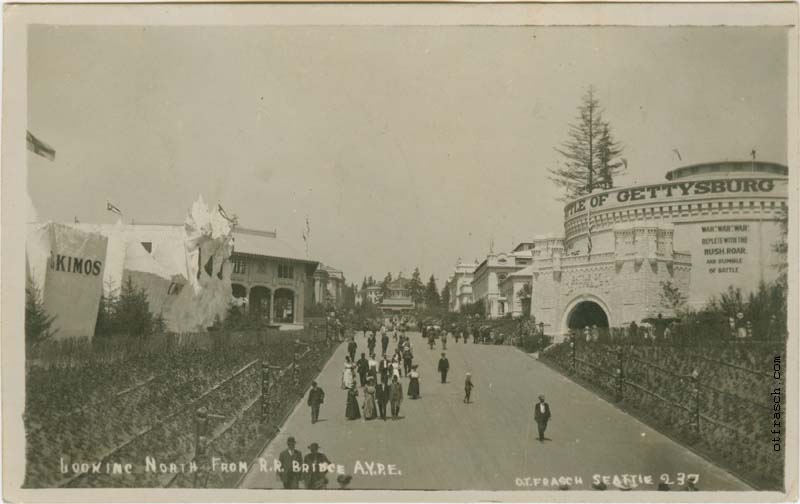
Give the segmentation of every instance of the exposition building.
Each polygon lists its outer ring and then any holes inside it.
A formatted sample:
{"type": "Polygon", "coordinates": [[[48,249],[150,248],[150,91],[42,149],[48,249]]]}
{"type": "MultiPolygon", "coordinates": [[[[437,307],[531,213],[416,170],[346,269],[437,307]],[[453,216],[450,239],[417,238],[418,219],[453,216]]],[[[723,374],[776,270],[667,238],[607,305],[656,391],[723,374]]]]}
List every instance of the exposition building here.
{"type": "Polygon", "coordinates": [[[667,182],[594,192],[570,202],[565,206],[564,235],[535,238],[533,250],[531,312],[550,334],[559,335],[591,325],[619,327],[658,316],[671,317],[673,313],[662,297],[664,283],[669,282],[687,295],[689,305],[698,306],[732,286],[748,291],[777,277],[773,247],[780,236],[780,218],[787,204],[788,167],[784,165],[755,161],[706,163],[677,168],[666,173],[667,182]]]}

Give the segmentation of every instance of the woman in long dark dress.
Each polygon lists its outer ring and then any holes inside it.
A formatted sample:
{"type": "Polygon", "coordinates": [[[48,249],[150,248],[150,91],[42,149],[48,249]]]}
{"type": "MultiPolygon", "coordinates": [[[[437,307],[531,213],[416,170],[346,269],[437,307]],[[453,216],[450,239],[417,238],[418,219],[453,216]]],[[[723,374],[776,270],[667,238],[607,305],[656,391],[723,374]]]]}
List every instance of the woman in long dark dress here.
{"type": "Polygon", "coordinates": [[[360,412],[360,408],[357,400],[358,394],[355,384],[347,390],[346,417],[349,420],[359,419],[361,416],[360,412]]]}
{"type": "Polygon", "coordinates": [[[413,364],[411,372],[408,374],[410,381],[408,387],[408,396],[414,399],[419,399],[420,395],[419,374],[417,370],[418,366],[413,364]]]}

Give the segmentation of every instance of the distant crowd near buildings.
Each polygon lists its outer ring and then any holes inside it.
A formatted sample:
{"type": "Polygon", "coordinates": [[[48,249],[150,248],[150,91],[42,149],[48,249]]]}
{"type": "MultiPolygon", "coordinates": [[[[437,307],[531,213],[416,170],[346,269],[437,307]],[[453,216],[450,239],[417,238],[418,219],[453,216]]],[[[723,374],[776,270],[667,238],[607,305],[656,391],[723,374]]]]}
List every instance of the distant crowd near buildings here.
{"type": "Polygon", "coordinates": [[[698,307],[733,285],[747,292],[777,277],[774,246],[780,235],[780,220],[787,204],[788,166],[760,161],[725,161],[680,167],[666,173],[666,182],[597,191],[568,202],[564,209],[564,235],[539,236],[522,243],[509,252],[490,252],[483,261],[467,264],[459,259],[449,280],[450,311],[459,311],[473,303],[482,303],[487,318],[532,314],[548,334],[566,334],[569,330],[588,326],[619,327],[658,316],[671,317],[673,309],[663,303],[662,286],[667,282],[686,293],[689,305],[698,307]]]}

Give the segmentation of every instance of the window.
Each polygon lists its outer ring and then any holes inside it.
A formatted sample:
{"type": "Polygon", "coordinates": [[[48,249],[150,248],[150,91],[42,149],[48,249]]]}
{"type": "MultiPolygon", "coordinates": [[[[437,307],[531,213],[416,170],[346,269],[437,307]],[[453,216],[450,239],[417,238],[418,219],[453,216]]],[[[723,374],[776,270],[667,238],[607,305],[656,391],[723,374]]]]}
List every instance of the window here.
{"type": "Polygon", "coordinates": [[[294,270],[292,264],[280,263],[278,266],[278,277],[286,279],[292,279],[294,270]]]}
{"type": "Polygon", "coordinates": [[[259,261],[257,264],[257,272],[261,274],[262,274],[266,273],[267,269],[266,262],[264,261],[259,261]]]}
{"type": "Polygon", "coordinates": [[[238,258],[240,259],[234,259],[233,262],[233,273],[238,274],[245,274],[246,272],[246,262],[244,259],[238,258]]]}

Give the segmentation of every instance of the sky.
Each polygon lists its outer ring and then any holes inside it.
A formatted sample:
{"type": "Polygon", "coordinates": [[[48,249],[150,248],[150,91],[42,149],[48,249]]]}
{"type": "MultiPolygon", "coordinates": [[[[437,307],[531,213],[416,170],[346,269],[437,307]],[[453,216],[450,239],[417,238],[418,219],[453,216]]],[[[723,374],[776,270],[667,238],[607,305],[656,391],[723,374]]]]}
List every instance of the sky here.
{"type": "Polygon", "coordinates": [[[29,29],[28,129],[57,150],[55,162],[28,154],[28,190],[41,220],[114,222],[117,216],[106,211],[107,199],[136,222],[183,222],[188,208],[199,195],[237,215],[242,226],[270,230],[302,252],[306,216],[311,226],[310,251],[312,258],[343,270],[349,282],[360,283],[363,276],[410,275],[415,267],[443,284],[459,258],[470,261],[485,259],[492,241],[497,252],[542,234],[563,232],[563,204],[546,171],[563,161],[555,149],[565,140],[583,94],[592,85],[628,162],[628,174],[614,181],[618,185],[662,181],[668,169],[697,162],[748,159],[753,148],[759,160],[787,163],[787,34],[783,28],[448,27],[66,27],[38,25],[29,29]]]}

